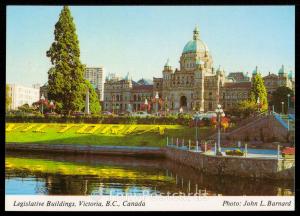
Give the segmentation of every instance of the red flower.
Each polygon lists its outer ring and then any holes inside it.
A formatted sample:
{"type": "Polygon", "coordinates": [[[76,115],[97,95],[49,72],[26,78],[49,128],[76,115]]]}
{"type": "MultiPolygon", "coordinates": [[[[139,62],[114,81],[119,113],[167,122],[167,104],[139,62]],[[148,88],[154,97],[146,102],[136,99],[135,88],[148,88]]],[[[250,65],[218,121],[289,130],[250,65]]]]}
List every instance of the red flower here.
{"type": "Polygon", "coordinates": [[[283,149],[282,152],[283,153],[287,155],[295,155],[295,148],[291,147],[287,147],[283,149]]]}

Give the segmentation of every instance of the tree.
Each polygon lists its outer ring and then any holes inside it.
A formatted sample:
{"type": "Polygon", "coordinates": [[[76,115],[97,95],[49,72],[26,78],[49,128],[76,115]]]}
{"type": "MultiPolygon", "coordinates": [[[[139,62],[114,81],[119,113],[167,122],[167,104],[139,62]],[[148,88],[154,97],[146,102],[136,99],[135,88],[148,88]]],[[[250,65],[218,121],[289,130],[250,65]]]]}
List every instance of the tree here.
{"type": "Polygon", "coordinates": [[[51,60],[52,65],[54,65],[48,72],[48,98],[55,101],[57,107],[57,111],[64,114],[70,115],[71,112],[77,111],[81,111],[84,109],[85,101],[86,88],[90,88],[90,95],[92,95],[92,99],[90,104],[92,112],[97,112],[97,107],[99,107],[99,101],[95,92],[95,91],[86,81],[83,74],[86,67],[80,62],[80,53],[78,37],[77,37],[75,25],[68,6],[64,6],[59,16],[59,21],[55,24],[54,37],[55,35],[54,41],[46,54],[51,60]]]}
{"type": "Polygon", "coordinates": [[[286,95],[290,94],[290,99],[289,104],[290,102],[290,107],[294,107],[294,102],[292,99],[293,96],[294,98],[294,94],[293,90],[287,87],[283,86],[279,87],[272,93],[272,95],[270,105],[274,105],[274,108],[276,112],[282,112],[282,106],[281,102],[284,102],[284,112],[286,112],[288,107],[288,96],[286,95]]]}
{"type": "Polygon", "coordinates": [[[258,110],[257,104],[249,100],[243,100],[236,104],[230,110],[231,115],[239,116],[240,117],[245,118],[249,116],[251,114],[258,110]]]}
{"type": "Polygon", "coordinates": [[[264,84],[264,81],[260,73],[258,73],[252,77],[252,86],[250,92],[250,96],[249,100],[251,103],[255,103],[258,106],[257,102],[259,97],[260,112],[261,111],[265,111],[268,109],[268,105],[267,94],[266,88],[264,84]]]}
{"type": "Polygon", "coordinates": [[[7,112],[10,108],[12,101],[12,99],[10,95],[10,90],[9,85],[6,84],[6,110],[7,112]]]}
{"type": "Polygon", "coordinates": [[[86,81],[86,86],[88,86],[89,90],[90,94],[89,92],[89,96],[90,112],[93,113],[98,113],[102,110],[101,109],[97,93],[96,92],[91,84],[87,79],[86,81]]]}

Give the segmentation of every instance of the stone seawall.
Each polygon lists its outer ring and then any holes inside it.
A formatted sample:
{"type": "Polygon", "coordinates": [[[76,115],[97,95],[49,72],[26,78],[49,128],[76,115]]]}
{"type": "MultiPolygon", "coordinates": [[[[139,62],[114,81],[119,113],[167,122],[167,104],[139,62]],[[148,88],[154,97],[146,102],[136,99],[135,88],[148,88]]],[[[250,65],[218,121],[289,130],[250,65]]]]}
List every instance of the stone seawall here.
{"type": "Polygon", "coordinates": [[[202,171],[205,173],[216,175],[226,175],[242,177],[264,178],[275,179],[294,179],[294,160],[290,160],[263,158],[249,158],[234,156],[222,156],[206,155],[202,153],[183,150],[176,149],[171,147],[172,148],[165,148],[164,150],[167,158],[202,171]]]}
{"type": "Polygon", "coordinates": [[[153,157],[165,157],[164,152],[158,147],[138,147],[116,146],[99,146],[95,145],[65,144],[49,144],[27,143],[6,143],[5,146],[6,150],[13,151],[37,151],[46,152],[69,153],[92,154],[110,155],[125,156],[132,156],[153,157]]]}
{"type": "Polygon", "coordinates": [[[194,168],[208,174],[217,175],[224,175],[242,177],[264,178],[275,179],[294,179],[294,170],[295,164],[294,159],[287,159],[261,158],[249,158],[234,156],[222,156],[208,155],[198,152],[177,149],[172,147],[158,148],[160,147],[139,147],[117,146],[106,146],[86,145],[64,144],[48,144],[26,143],[6,143],[5,146],[7,151],[37,151],[46,152],[91,154],[107,155],[145,157],[149,157],[153,158],[158,157],[165,157],[177,162],[194,168]]]}

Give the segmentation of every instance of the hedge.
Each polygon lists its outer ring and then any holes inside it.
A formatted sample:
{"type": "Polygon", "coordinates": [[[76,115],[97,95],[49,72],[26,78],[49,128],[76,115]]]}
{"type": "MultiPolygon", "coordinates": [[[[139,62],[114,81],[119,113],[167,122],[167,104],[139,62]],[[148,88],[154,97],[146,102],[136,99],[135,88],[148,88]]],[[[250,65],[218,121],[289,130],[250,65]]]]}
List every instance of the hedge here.
{"type": "Polygon", "coordinates": [[[167,116],[169,117],[157,117],[153,116],[144,118],[140,117],[126,116],[65,116],[61,117],[57,116],[22,116],[10,115],[6,117],[6,122],[15,123],[90,123],[95,124],[99,123],[106,124],[149,124],[172,125],[184,125],[188,126],[192,118],[183,116],[184,117],[167,116]]]}

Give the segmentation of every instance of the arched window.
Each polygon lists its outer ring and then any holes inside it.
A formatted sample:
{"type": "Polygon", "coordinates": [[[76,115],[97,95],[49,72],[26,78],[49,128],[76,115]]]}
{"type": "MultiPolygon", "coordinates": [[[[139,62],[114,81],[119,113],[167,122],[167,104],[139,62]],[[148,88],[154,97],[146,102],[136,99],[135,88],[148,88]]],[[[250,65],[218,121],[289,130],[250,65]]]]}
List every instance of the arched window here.
{"type": "Polygon", "coordinates": [[[212,110],[212,102],[209,102],[209,110],[212,110]]]}

